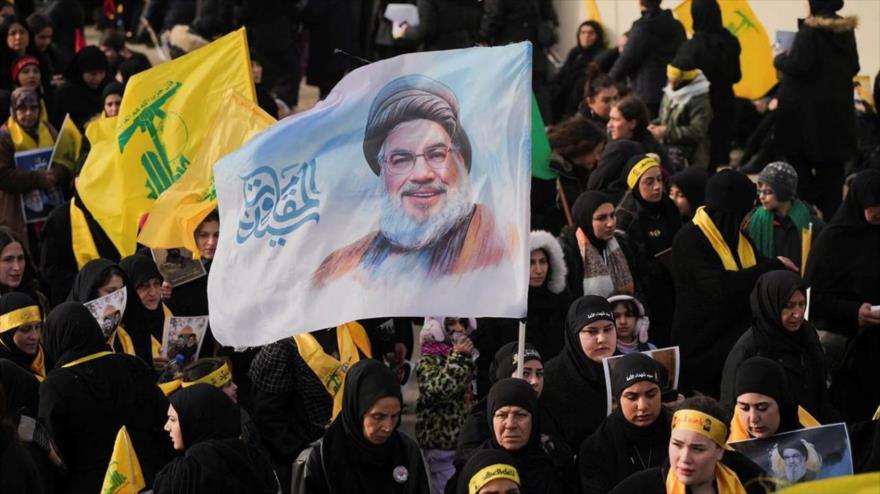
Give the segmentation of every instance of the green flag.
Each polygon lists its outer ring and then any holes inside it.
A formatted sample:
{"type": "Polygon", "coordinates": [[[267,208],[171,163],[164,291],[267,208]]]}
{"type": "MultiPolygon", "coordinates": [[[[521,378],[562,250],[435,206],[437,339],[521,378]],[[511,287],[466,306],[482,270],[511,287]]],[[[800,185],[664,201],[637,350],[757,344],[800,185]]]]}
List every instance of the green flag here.
{"type": "Polygon", "coordinates": [[[532,97],[532,121],[531,134],[532,156],[532,175],[534,177],[546,180],[551,180],[557,178],[557,174],[549,168],[551,153],[550,144],[545,130],[544,125],[534,94],[532,97]]]}

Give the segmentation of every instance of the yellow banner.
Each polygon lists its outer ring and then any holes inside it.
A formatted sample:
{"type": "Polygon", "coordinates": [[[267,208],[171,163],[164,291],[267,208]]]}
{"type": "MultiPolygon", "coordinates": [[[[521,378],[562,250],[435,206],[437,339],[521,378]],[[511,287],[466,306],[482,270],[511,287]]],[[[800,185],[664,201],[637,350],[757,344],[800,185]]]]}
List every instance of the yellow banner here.
{"type": "Polygon", "coordinates": [[[93,158],[102,165],[89,168],[89,162],[80,177],[79,192],[86,206],[106,232],[123,256],[133,254],[136,246],[138,222],[152,207],[154,201],[183,175],[210,129],[218,110],[228,103],[224,95],[231,88],[251,102],[256,101],[245,32],[242,28],[175,60],[161,64],[135,76],[128,82],[111,142],[113,148],[109,164],[103,156],[93,158]]]}
{"type": "Polygon", "coordinates": [[[186,172],[156,200],[138,238],[139,242],[149,247],[165,249],[184,247],[198,257],[199,251],[194,240],[194,231],[202,221],[217,205],[213,179],[213,165],[277,121],[248,99],[243,97],[237,91],[229,89],[223,97],[225,104],[218,112],[186,172]]]}
{"type": "Polygon", "coordinates": [[[143,474],[126,427],[122,426],[117,434],[110,462],[104,478],[101,494],[136,494],[146,486],[143,474]]]}
{"type": "MultiPolygon", "coordinates": [[[[719,2],[722,15],[722,21],[727,30],[737,37],[741,46],[740,64],[743,78],[734,87],[735,94],[739,97],[749,99],[759,99],[777,83],[776,71],[773,65],[773,55],[771,42],[763,25],[753,12],[747,0],[724,0],[719,2]]],[[[692,0],[686,0],[674,9],[676,16],[685,28],[689,36],[693,34],[693,21],[691,13],[692,0]]]]}
{"type": "Polygon", "coordinates": [[[67,114],[62,124],[56,140],[55,148],[53,153],[52,162],[60,164],[72,170],[74,170],[82,148],[83,135],[67,114]]]}

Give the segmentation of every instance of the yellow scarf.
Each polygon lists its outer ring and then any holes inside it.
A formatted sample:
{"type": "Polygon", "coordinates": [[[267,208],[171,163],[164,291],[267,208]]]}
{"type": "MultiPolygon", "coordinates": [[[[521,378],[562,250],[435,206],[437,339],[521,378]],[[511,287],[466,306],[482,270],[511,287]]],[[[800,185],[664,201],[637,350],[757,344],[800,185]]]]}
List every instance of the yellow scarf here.
{"type": "MultiPolygon", "coordinates": [[[[151,351],[153,359],[161,358],[161,349],[162,345],[161,342],[151,335],[151,351]]],[[[167,322],[173,315],[169,309],[164,304],[160,302],[163,309],[165,322],[167,322]]]]}
{"type": "MultiPolygon", "coordinates": [[[[17,309],[0,316],[0,333],[15,330],[25,324],[38,322],[43,323],[42,313],[37,305],[17,309]]],[[[38,344],[38,352],[34,359],[30,365],[30,369],[35,375],[40,382],[46,377],[45,362],[42,346],[38,344]]],[[[0,345],[6,346],[1,340],[0,345]]]]}
{"type": "MultiPolygon", "coordinates": [[[[715,479],[717,486],[718,494],[746,494],[746,490],[737,476],[731,469],[719,462],[715,465],[715,479]]],[[[673,467],[671,466],[666,478],[666,494],[686,494],[686,486],[678,480],[673,467]]]]}
{"type": "MultiPolygon", "coordinates": [[[[739,407],[735,407],[734,415],[731,422],[730,435],[727,441],[728,443],[750,439],[752,439],[748,433],[748,427],[744,417],[741,413],[739,407]]],[[[807,411],[798,405],[798,416],[800,425],[804,428],[808,428],[817,427],[822,425],[807,411]]]]}
{"type": "Polygon", "coordinates": [[[45,123],[41,120],[38,126],[38,139],[36,142],[11,115],[7,121],[7,126],[16,151],[24,151],[47,147],[52,147],[54,144],[54,139],[45,123]]]}
{"type": "Polygon", "coordinates": [[[108,343],[114,350],[116,353],[116,347],[117,339],[122,348],[123,353],[134,356],[136,355],[132,339],[125,329],[120,325],[110,338],[108,343]]]}
{"type": "MultiPolygon", "coordinates": [[[[45,362],[45,357],[43,351],[42,345],[39,345],[37,354],[33,361],[32,361],[30,365],[30,369],[37,379],[37,380],[41,382],[45,379],[46,375],[45,362]]],[[[6,347],[5,343],[0,340],[0,345],[6,347]]]]}
{"type": "MultiPolygon", "coordinates": [[[[721,260],[725,270],[730,271],[738,271],[741,269],[721,234],[716,227],[709,216],[705,211],[705,207],[699,207],[696,212],[693,221],[700,229],[711,245],[721,260]]],[[[739,238],[737,250],[737,256],[743,269],[751,267],[756,264],[756,260],[754,250],[749,242],[742,233],[739,233],[739,238]]]]}
{"type": "Polygon", "coordinates": [[[102,351],[92,354],[88,355],[62,365],[62,368],[67,368],[75,366],[107,355],[114,354],[110,351],[102,351]]]}
{"type": "Polygon", "coordinates": [[[340,358],[338,360],[325,352],[315,337],[308,333],[294,336],[300,354],[325,387],[334,401],[333,411],[331,420],[335,418],[341,409],[344,383],[346,373],[352,365],[360,360],[358,350],[368,358],[372,357],[371,346],[365,330],[361,325],[355,322],[350,322],[337,327],[337,340],[340,358]]]}
{"type": "Polygon", "coordinates": [[[96,245],[89,229],[87,221],[83,212],[75,203],[75,197],[70,200],[70,215],[72,242],[72,246],[78,269],[81,270],[86,263],[92,260],[100,258],[96,245]]]}

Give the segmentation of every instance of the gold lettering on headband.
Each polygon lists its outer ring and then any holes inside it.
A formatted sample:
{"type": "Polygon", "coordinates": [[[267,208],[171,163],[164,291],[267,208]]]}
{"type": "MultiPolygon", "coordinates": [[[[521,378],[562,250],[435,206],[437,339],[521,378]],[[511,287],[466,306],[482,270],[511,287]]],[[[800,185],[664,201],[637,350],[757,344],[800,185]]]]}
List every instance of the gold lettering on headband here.
{"type": "Polygon", "coordinates": [[[34,305],[18,309],[0,316],[0,333],[6,332],[28,323],[33,323],[42,322],[42,318],[38,306],[34,305]]]}
{"type": "Polygon", "coordinates": [[[208,374],[194,381],[188,382],[182,382],[182,387],[185,388],[200,383],[206,383],[218,388],[221,388],[227,384],[232,380],[232,374],[226,362],[222,366],[208,374]]]}
{"type": "Polygon", "coordinates": [[[727,436],[727,426],[721,421],[707,414],[694,410],[679,410],[674,414],[672,422],[672,430],[681,429],[689,430],[703,435],[722,447],[724,447],[727,436]]]}
{"type": "Polygon", "coordinates": [[[496,479],[507,479],[513,481],[519,486],[520,484],[520,478],[517,469],[511,465],[503,464],[495,464],[484,468],[470,478],[468,494],[475,494],[488,483],[496,479]]]}
{"type": "Polygon", "coordinates": [[[636,163],[630,171],[627,177],[627,185],[629,189],[633,189],[636,185],[643,174],[653,167],[658,167],[660,166],[658,162],[654,157],[649,155],[636,163]]]}

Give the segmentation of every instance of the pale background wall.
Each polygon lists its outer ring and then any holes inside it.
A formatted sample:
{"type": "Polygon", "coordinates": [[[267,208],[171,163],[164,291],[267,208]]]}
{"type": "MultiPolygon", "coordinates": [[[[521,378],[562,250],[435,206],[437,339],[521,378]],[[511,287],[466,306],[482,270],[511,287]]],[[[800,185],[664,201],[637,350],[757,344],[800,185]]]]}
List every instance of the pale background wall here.
{"type": "MultiPolygon", "coordinates": [[[[872,85],[874,78],[880,68],[880,0],[846,0],[843,9],[838,13],[843,16],[856,15],[860,22],[855,32],[857,41],[861,67],[860,75],[870,75],[872,85]]],[[[763,24],[772,43],[776,30],[797,31],[797,19],[808,16],[808,0],[750,0],[749,4],[763,24]]],[[[615,43],[619,33],[625,32],[640,15],[638,0],[596,0],[609,43],[615,43]]],[[[563,60],[569,49],[575,44],[575,32],[579,24],[586,19],[586,0],[553,0],[560,20],[559,43],[553,49],[563,60]]],[[[673,9],[681,4],[684,0],[664,0],[661,7],[665,9],[673,9]]],[[[719,0],[720,4],[726,0],[719,0]]]]}

